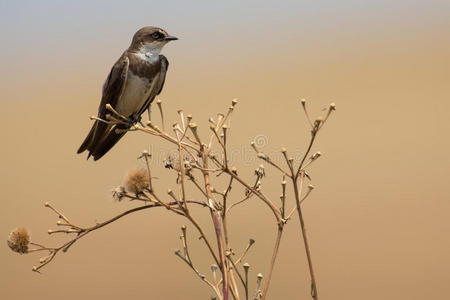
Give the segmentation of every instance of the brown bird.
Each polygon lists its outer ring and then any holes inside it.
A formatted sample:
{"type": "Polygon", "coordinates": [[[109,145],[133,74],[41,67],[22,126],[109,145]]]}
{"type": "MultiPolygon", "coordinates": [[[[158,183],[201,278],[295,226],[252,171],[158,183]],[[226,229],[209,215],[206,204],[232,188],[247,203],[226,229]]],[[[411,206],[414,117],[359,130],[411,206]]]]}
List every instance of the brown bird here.
{"type": "Polygon", "coordinates": [[[88,149],[88,160],[91,155],[95,160],[99,159],[111,149],[132,125],[140,121],[142,113],[147,109],[150,119],[150,105],[156,96],[160,94],[164,84],[169,63],[166,57],[160,53],[164,45],[177,38],[169,35],[163,29],[151,26],[142,28],[135,33],[130,46],[121,56],[113,66],[103,86],[102,97],[98,110],[98,118],[106,120],[106,115],[111,113],[105,107],[109,103],[118,113],[128,118],[128,124],[109,124],[96,120],[87,136],[76,153],[81,153],[88,149]]]}

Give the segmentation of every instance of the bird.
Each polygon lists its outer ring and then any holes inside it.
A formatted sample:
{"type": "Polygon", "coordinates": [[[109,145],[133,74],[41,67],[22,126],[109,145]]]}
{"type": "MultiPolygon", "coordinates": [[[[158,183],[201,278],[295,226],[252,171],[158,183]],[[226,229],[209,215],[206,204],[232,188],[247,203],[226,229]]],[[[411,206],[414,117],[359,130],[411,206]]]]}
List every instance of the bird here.
{"type": "Polygon", "coordinates": [[[147,109],[150,120],[150,106],[156,96],[160,94],[163,88],[169,63],[166,57],[160,53],[162,49],[167,43],[179,39],[170,35],[163,29],[151,26],[147,26],[140,29],[134,34],[130,46],[123,53],[113,66],[103,85],[101,99],[96,120],[77,152],[79,154],[88,150],[87,160],[92,156],[95,162],[102,157],[123,137],[129,128],[141,120],[141,116],[147,109]],[[127,118],[127,124],[113,124],[100,121],[108,118],[107,114],[115,116],[107,108],[108,104],[118,113],[127,118]]]}

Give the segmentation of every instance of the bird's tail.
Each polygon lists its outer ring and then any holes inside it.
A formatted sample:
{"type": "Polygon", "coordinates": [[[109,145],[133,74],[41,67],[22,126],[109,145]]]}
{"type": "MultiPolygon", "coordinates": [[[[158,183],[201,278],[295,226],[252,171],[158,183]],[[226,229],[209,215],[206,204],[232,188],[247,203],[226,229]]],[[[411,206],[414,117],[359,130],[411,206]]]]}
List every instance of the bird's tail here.
{"type": "Polygon", "coordinates": [[[90,156],[93,156],[94,160],[95,161],[99,159],[109,151],[123,136],[126,132],[126,126],[122,125],[114,125],[112,126],[104,123],[97,120],[93,125],[87,136],[77,151],[77,153],[81,153],[87,150],[89,151],[88,160],[90,156]]]}
{"type": "Polygon", "coordinates": [[[123,137],[127,131],[126,130],[127,128],[120,125],[113,125],[109,131],[107,131],[101,141],[96,145],[94,149],[90,150],[90,155],[92,155],[95,161],[99,159],[104,155],[123,137]]]}
{"type": "Polygon", "coordinates": [[[95,122],[91,128],[87,136],[77,151],[78,155],[79,154],[90,148],[90,146],[92,143],[94,139],[95,133],[97,130],[98,125],[99,121],[95,121],[95,122]]]}

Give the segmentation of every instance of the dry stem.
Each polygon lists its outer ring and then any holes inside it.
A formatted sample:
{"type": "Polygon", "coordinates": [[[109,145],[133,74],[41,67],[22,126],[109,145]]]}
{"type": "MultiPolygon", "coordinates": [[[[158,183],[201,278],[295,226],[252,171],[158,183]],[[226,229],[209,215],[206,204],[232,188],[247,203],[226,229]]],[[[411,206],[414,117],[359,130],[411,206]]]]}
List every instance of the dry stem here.
{"type": "MultiPolygon", "coordinates": [[[[238,101],[234,99],[225,114],[219,113],[216,119],[209,118],[211,132],[206,144],[202,142],[197,126],[190,115],[185,116],[182,110],[178,111],[181,122],[172,125],[174,136],[166,132],[163,109],[160,99],[157,103],[161,117],[162,129],[149,121],[146,126],[137,124],[130,127],[127,131],[140,131],[161,138],[176,147],[179,165],[176,170],[177,176],[178,193],[168,190],[171,201],[165,201],[156,194],[152,181],[149,152],[144,151],[141,156],[145,161],[149,178],[147,188],[133,195],[120,188],[113,193],[118,200],[142,201],[146,204],[126,211],[108,220],[86,228],[74,224],[64,215],[49,204],[45,205],[58,215],[58,230],[49,230],[49,234],[62,233],[77,235],[73,238],[57,247],[49,247],[33,242],[29,244],[37,248],[28,250],[28,252],[48,251],[48,255],[42,258],[39,266],[32,268],[36,272],[52,261],[61,250],[65,252],[77,241],[89,233],[105,226],[131,213],[155,207],[164,207],[169,211],[186,218],[197,230],[216,264],[212,267],[214,282],[210,281],[196,269],[191,259],[188,246],[187,229],[183,225],[181,238],[183,253],[179,249],[175,252],[195,273],[203,281],[214,291],[216,299],[229,300],[229,292],[236,300],[240,300],[238,283],[242,284],[247,300],[249,299],[249,264],[239,265],[255,241],[251,239],[238,260],[233,260],[232,240],[228,228],[230,210],[254,196],[265,203],[267,208],[272,211],[277,230],[268,273],[264,283],[262,274],[258,274],[254,299],[266,299],[271,281],[283,234],[284,227],[295,211],[297,211],[311,279],[311,295],[314,300],[318,299],[317,287],[301,203],[310,195],[312,188],[311,184],[308,191],[302,195],[305,178],[310,179],[304,169],[309,166],[320,156],[320,151],[311,156],[310,154],[318,133],[335,109],[335,105],[331,104],[324,119],[318,118],[313,123],[306,109],[306,101],[302,99],[301,104],[311,128],[311,136],[305,152],[297,166],[284,147],[281,151],[287,166],[279,164],[258,148],[255,143],[251,143],[257,157],[271,166],[282,175],[281,207],[278,208],[272,198],[262,191],[261,186],[265,172],[263,164],[255,172],[255,183],[239,176],[236,168],[229,168],[227,145],[230,131],[229,120],[238,101]],[[215,252],[202,224],[197,221],[190,208],[191,204],[208,207],[215,233],[217,248],[215,252]],[[222,193],[213,188],[211,174],[227,177],[228,183],[222,193]],[[238,196],[240,200],[230,205],[231,190],[236,183],[246,189],[244,197],[238,196]],[[201,199],[189,200],[187,186],[191,183],[201,194],[201,199]],[[293,195],[294,201],[289,202],[287,196],[286,177],[292,181],[293,195]],[[216,156],[211,153],[215,140],[219,144],[221,155],[216,156]],[[217,265],[220,269],[222,277],[217,281],[216,274],[217,265]],[[203,185],[196,177],[199,173],[203,179],[203,185]],[[293,204],[292,210],[287,214],[285,209],[293,204]],[[244,277],[241,272],[238,267],[244,267],[244,277]],[[238,275],[239,281],[235,281],[238,275]]],[[[129,124],[128,118],[119,114],[110,104],[105,107],[110,112],[104,120],[94,117],[93,119],[110,124],[129,124]]]]}

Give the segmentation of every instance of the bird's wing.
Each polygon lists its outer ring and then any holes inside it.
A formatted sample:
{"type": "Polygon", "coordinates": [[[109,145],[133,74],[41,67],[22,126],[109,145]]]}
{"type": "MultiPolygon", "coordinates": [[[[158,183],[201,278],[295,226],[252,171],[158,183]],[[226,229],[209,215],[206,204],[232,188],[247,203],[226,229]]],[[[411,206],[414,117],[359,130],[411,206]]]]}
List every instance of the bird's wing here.
{"type": "MultiPolygon", "coordinates": [[[[106,108],[106,104],[110,104],[114,108],[116,105],[122,94],[126,84],[129,65],[129,59],[123,54],[120,59],[113,66],[103,86],[102,97],[98,111],[98,118],[105,119],[108,112],[106,108]]],[[[110,129],[108,124],[96,120],[89,133],[76,153],[80,153],[86,150],[86,149],[90,151],[88,158],[102,142],[105,135],[110,129]]]]}
{"type": "Polygon", "coordinates": [[[167,59],[164,55],[159,55],[160,61],[161,67],[160,65],[160,70],[157,77],[153,80],[156,80],[155,86],[144,104],[139,111],[138,116],[145,112],[146,109],[149,109],[150,105],[153,101],[156,96],[160,94],[163,88],[165,82],[166,74],[168,69],[169,63],[167,59]]]}
{"type": "Polygon", "coordinates": [[[167,71],[169,66],[169,62],[165,56],[164,55],[160,55],[161,63],[161,69],[159,77],[160,82],[158,90],[156,95],[159,95],[161,92],[163,88],[165,81],[167,71]]]}
{"type": "Polygon", "coordinates": [[[102,97],[99,107],[98,112],[98,117],[104,119],[107,112],[106,108],[106,104],[110,104],[114,109],[124,90],[126,84],[129,66],[129,59],[126,55],[122,55],[120,59],[115,63],[110,72],[103,86],[102,97]]]}

